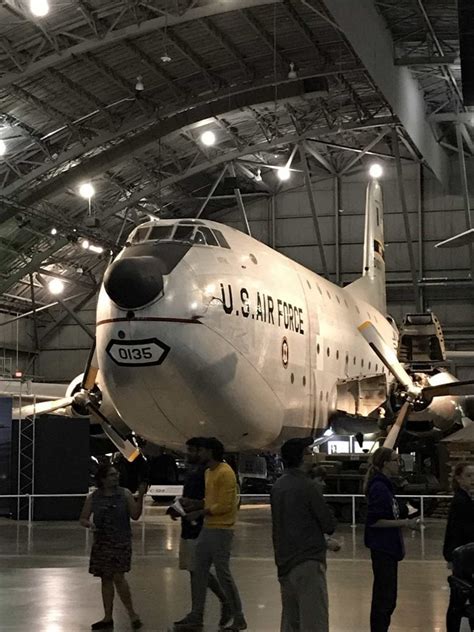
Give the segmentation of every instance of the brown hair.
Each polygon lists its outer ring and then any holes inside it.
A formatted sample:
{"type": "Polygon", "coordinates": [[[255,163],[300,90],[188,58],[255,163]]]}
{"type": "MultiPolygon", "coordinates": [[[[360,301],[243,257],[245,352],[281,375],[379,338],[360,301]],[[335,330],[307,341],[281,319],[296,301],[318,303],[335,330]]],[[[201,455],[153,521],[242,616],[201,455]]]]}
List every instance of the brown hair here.
{"type": "Polygon", "coordinates": [[[390,449],[391,448],[380,447],[373,453],[370,459],[369,467],[365,478],[364,485],[364,493],[367,494],[369,485],[372,479],[377,473],[382,472],[385,463],[391,460],[394,450],[390,449]]]}
{"type": "Polygon", "coordinates": [[[453,470],[452,487],[453,491],[456,492],[460,490],[461,488],[457,478],[463,474],[465,469],[471,464],[464,462],[463,462],[456,464],[456,465],[453,470]]]}

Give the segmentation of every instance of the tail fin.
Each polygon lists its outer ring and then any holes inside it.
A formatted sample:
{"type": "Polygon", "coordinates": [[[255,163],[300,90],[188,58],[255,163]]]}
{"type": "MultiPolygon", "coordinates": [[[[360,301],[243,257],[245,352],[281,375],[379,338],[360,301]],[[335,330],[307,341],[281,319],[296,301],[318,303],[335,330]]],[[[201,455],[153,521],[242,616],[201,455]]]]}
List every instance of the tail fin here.
{"type": "Polygon", "coordinates": [[[383,221],[383,199],[381,187],[377,180],[373,179],[368,183],[366,195],[365,220],[364,255],[362,276],[345,288],[355,298],[368,302],[384,314],[386,313],[386,298],[383,221]]]}

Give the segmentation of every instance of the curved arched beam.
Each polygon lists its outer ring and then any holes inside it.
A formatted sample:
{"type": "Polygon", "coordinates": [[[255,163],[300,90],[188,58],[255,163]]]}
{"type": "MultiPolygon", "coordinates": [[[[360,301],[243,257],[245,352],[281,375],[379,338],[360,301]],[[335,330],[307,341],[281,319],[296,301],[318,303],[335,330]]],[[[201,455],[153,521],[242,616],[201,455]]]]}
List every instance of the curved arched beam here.
{"type": "Polygon", "coordinates": [[[137,38],[160,29],[179,25],[188,22],[240,10],[266,5],[281,3],[283,0],[228,0],[221,2],[217,0],[201,7],[192,8],[181,15],[168,14],[112,31],[103,37],[98,37],[83,41],[68,48],[47,56],[29,65],[20,72],[9,73],[0,78],[0,88],[4,88],[56,65],[67,61],[83,54],[92,52],[128,38],[137,38]]]}
{"type": "MultiPolygon", "coordinates": [[[[304,79],[267,84],[256,88],[252,88],[226,95],[209,102],[205,102],[165,118],[151,125],[145,130],[94,156],[43,183],[18,198],[26,206],[51,197],[74,186],[83,179],[89,179],[108,170],[118,163],[156,143],[156,141],[172,133],[206,119],[217,117],[235,110],[253,105],[274,101],[276,87],[278,86],[278,96],[279,100],[311,95],[326,94],[327,90],[326,80],[317,76],[313,76],[304,79]]],[[[15,208],[0,213],[0,222],[5,221],[15,214],[15,208]]],[[[15,185],[16,190],[21,189],[27,183],[23,180],[15,185]]],[[[5,197],[13,193],[12,186],[2,192],[5,197]]],[[[81,151],[89,151],[87,147],[81,151]]]]}
{"type": "MultiPolygon", "coordinates": [[[[103,146],[118,140],[125,135],[136,133],[137,125],[135,121],[124,126],[120,130],[112,131],[107,131],[92,139],[84,145],[77,145],[61,153],[55,160],[41,165],[11,184],[2,189],[2,193],[5,197],[14,195],[36,179],[41,178],[72,161],[80,159],[83,155],[98,149],[103,146]]],[[[234,93],[227,88],[219,93],[212,95],[212,113],[208,116],[219,116],[230,111],[232,103],[236,103],[240,94],[244,95],[242,105],[240,99],[238,107],[256,104],[252,100],[256,90],[271,87],[274,92],[278,86],[278,95],[285,95],[285,91],[279,89],[282,84],[288,85],[301,83],[304,79],[313,79],[322,78],[341,73],[358,72],[357,68],[348,67],[334,72],[327,72],[315,73],[310,76],[301,78],[300,82],[285,80],[272,83],[264,82],[251,86],[247,85],[243,88],[235,88],[234,93]]],[[[184,116],[187,110],[195,111],[199,108],[208,107],[210,102],[210,96],[207,94],[202,96],[202,100],[191,103],[182,103],[179,109],[175,106],[167,112],[163,112],[161,121],[170,121],[176,116],[184,116]]],[[[148,132],[151,128],[155,129],[159,124],[154,114],[152,118],[140,124],[142,128],[147,128],[140,136],[146,143],[148,132]]],[[[275,92],[268,101],[274,102],[275,92]]],[[[288,94],[289,97],[297,95],[296,89],[294,94],[288,94]]],[[[113,151],[111,149],[103,151],[113,151]]]]}
{"type": "Polygon", "coordinates": [[[336,129],[324,128],[310,130],[299,135],[295,132],[276,138],[271,142],[265,141],[227,152],[210,160],[205,160],[201,163],[193,166],[182,173],[167,177],[159,183],[151,184],[132,194],[129,198],[114,205],[101,213],[101,219],[105,219],[121,211],[138,203],[142,198],[152,195],[159,187],[163,189],[178,183],[183,180],[224,164],[255,153],[271,151],[276,148],[283,145],[295,145],[299,142],[310,140],[316,135],[324,135],[338,134],[342,131],[353,131],[384,127],[394,124],[395,119],[388,117],[381,117],[362,123],[344,124],[336,129]]]}

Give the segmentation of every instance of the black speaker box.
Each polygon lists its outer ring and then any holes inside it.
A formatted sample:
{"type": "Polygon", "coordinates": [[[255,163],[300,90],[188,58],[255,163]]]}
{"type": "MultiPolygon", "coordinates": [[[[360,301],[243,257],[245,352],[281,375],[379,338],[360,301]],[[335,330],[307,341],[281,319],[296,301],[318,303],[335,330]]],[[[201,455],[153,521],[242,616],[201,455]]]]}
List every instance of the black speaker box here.
{"type": "MultiPolygon", "coordinates": [[[[34,490],[34,494],[87,494],[89,483],[90,449],[89,440],[89,423],[87,419],[66,418],[50,415],[43,415],[36,418],[34,425],[34,456],[33,452],[33,442],[28,439],[33,437],[33,428],[29,436],[22,437],[22,455],[18,460],[19,436],[18,421],[14,420],[12,426],[11,493],[17,493],[18,462],[20,464],[22,489],[27,491],[30,478],[32,479],[30,493],[34,490]],[[31,459],[34,465],[28,467],[31,459]]],[[[77,520],[85,497],[62,498],[34,498],[32,516],[34,520],[77,520]]],[[[28,504],[23,499],[18,510],[17,501],[11,504],[13,518],[28,519],[28,504]]]]}

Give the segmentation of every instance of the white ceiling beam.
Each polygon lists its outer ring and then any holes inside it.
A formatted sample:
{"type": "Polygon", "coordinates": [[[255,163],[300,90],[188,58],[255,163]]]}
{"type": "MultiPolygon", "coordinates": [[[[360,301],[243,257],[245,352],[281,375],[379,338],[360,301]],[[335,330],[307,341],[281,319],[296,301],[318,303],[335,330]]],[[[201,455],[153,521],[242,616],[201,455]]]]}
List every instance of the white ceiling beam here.
{"type": "Polygon", "coordinates": [[[393,40],[386,24],[376,8],[373,0],[323,0],[323,2],[383,95],[431,170],[442,183],[446,184],[448,177],[448,157],[438,142],[427,120],[425,112],[425,104],[422,91],[408,68],[395,65],[393,57],[393,40]]]}

